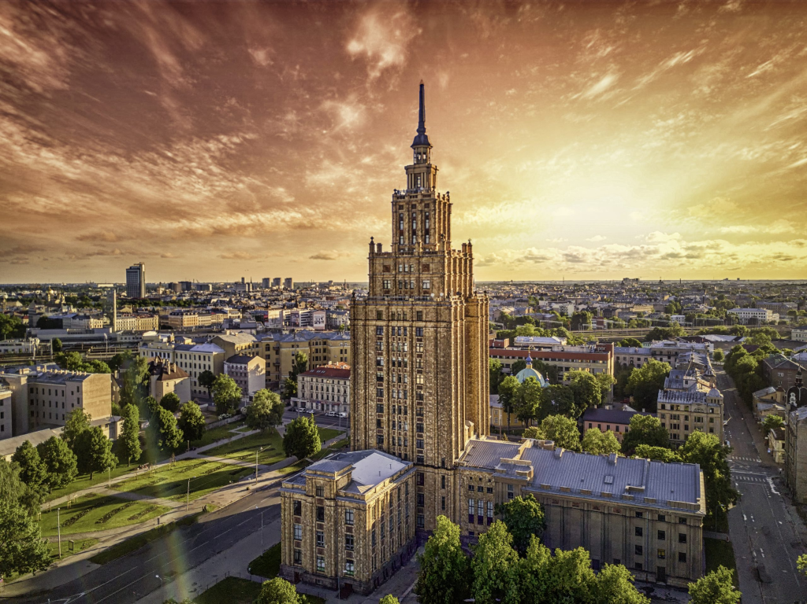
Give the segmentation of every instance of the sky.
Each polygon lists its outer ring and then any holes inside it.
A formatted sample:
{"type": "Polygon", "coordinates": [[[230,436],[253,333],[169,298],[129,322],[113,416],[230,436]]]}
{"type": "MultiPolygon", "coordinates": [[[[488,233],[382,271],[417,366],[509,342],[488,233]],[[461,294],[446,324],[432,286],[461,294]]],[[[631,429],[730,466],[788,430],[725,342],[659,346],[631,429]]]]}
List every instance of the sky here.
{"type": "Polygon", "coordinates": [[[0,282],[123,281],[127,265],[144,261],[149,282],[291,277],[297,280],[366,280],[368,239],[389,245],[391,191],[405,186],[404,171],[417,124],[418,82],[426,84],[427,126],[440,190],[452,192],[454,246],[473,240],[477,280],[807,278],[807,2],[720,0],[593,2],[345,2],[173,1],[37,2],[0,2],[0,282]]]}

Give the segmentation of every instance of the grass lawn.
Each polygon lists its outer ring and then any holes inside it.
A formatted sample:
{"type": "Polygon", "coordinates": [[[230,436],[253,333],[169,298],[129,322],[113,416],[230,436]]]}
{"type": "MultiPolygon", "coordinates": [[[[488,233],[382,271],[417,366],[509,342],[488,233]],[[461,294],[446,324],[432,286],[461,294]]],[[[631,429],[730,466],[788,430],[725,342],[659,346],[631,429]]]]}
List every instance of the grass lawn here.
{"type": "Polygon", "coordinates": [[[239,422],[235,422],[223,426],[219,426],[205,431],[202,438],[196,441],[191,441],[191,446],[199,447],[208,445],[220,440],[233,436],[232,432],[244,427],[244,421],[239,422]]]}
{"type": "Polygon", "coordinates": [[[194,500],[231,483],[236,482],[244,476],[253,472],[251,469],[210,461],[195,459],[188,459],[156,467],[148,471],[140,472],[139,475],[113,485],[113,489],[168,499],[180,502],[185,501],[188,482],[190,478],[190,499],[194,500]]]}
{"type": "Polygon", "coordinates": [[[218,446],[203,453],[205,455],[224,457],[255,464],[256,452],[261,446],[265,449],[259,453],[258,460],[261,464],[270,465],[286,458],[282,448],[282,439],[274,427],[265,431],[250,435],[218,446]]]}
{"type": "Polygon", "coordinates": [[[733,570],[733,580],[735,587],[739,586],[738,576],[735,564],[735,560],[732,543],[726,541],[706,538],[704,541],[705,545],[706,567],[706,573],[716,570],[720,565],[733,570]]]}
{"type": "Polygon", "coordinates": [[[251,561],[248,568],[251,574],[260,576],[269,579],[276,577],[279,571],[281,562],[281,544],[278,543],[266,551],[260,556],[251,561]]]}
{"type": "Polygon", "coordinates": [[[296,462],[293,464],[277,470],[278,473],[282,475],[286,474],[290,474],[301,470],[311,464],[307,460],[302,460],[296,462]]]}
{"type": "MultiPolygon", "coordinates": [[[[54,491],[45,498],[45,502],[53,500],[93,486],[107,482],[107,472],[102,473],[95,473],[92,482],[88,474],[79,476],[71,483],[65,487],[54,491]]],[[[129,468],[125,463],[120,465],[111,471],[111,479],[136,470],[138,463],[134,462],[129,468]]]]}
{"type": "Polygon", "coordinates": [[[132,501],[110,496],[102,496],[95,494],[89,494],[80,497],[72,502],[70,508],[63,506],[59,512],[55,509],[43,513],[40,525],[42,530],[42,535],[46,537],[57,535],[57,515],[61,525],[62,536],[79,533],[92,532],[136,524],[155,517],[169,510],[169,508],[145,501],[132,501]]]}
{"type": "Polygon", "coordinates": [[[93,538],[74,540],[72,552],[70,549],[68,539],[62,539],[62,555],[59,559],[59,549],[58,542],[54,542],[50,543],[51,552],[53,560],[56,561],[60,559],[64,559],[68,557],[79,553],[97,544],[100,540],[93,538]]]}
{"type": "Polygon", "coordinates": [[[320,439],[323,443],[342,434],[346,434],[343,431],[327,428],[318,427],[320,439]]]}
{"type": "Polygon", "coordinates": [[[136,535],[114,545],[90,558],[90,561],[97,564],[104,564],[119,558],[137,550],[149,543],[161,537],[169,534],[181,526],[188,526],[196,522],[199,514],[195,514],[167,524],[163,524],[143,533],[136,535]]]}
{"type": "Polygon", "coordinates": [[[231,604],[252,604],[259,594],[261,590],[261,584],[250,580],[233,577],[226,577],[221,581],[214,585],[198,596],[194,598],[195,604],[220,604],[224,602],[231,604]]]}
{"type": "Polygon", "coordinates": [[[311,457],[312,460],[316,461],[330,454],[340,450],[347,446],[349,442],[347,437],[336,442],[330,447],[322,449],[311,457]]]}

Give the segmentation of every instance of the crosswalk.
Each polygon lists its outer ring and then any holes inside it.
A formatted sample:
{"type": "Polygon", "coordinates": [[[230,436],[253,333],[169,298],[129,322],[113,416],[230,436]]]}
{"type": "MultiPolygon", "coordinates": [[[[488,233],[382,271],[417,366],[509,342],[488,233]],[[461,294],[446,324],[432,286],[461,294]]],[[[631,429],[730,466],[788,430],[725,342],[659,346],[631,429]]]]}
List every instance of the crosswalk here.
{"type": "Polygon", "coordinates": [[[763,477],[748,475],[736,474],[736,473],[732,475],[735,481],[739,481],[748,482],[752,482],[767,483],[767,477],[763,477]]]}
{"type": "Polygon", "coordinates": [[[761,463],[761,459],[759,458],[745,457],[729,455],[728,460],[733,461],[741,461],[761,463]]]}

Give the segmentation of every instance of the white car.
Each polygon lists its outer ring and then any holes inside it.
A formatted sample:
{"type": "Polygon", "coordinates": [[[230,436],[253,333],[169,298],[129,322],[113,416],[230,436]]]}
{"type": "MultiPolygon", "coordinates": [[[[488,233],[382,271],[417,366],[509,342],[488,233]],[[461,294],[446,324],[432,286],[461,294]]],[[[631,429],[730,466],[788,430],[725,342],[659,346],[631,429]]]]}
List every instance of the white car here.
{"type": "Polygon", "coordinates": [[[338,412],[338,417],[345,418],[348,416],[347,412],[340,412],[339,414],[338,412]]]}

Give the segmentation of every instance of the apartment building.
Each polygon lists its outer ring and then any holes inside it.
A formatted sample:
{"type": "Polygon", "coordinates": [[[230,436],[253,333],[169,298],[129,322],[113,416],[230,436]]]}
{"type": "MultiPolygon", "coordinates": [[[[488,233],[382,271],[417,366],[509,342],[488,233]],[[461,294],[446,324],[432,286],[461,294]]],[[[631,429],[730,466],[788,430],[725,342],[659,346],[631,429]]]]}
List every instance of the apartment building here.
{"type": "Polygon", "coordinates": [[[807,328],[795,328],[791,330],[791,340],[803,342],[807,342],[807,328]]]}
{"type": "Polygon", "coordinates": [[[587,371],[594,374],[606,373],[613,376],[614,370],[614,361],[613,346],[609,344],[590,346],[554,346],[550,348],[535,350],[489,347],[489,357],[500,361],[505,371],[510,371],[514,363],[520,360],[526,362],[528,355],[534,361],[540,361],[550,366],[558,367],[558,379],[564,384],[569,384],[565,373],[575,370],[587,371]]]}
{"type": "Polygon", "coordinates": [[[186,310],[174,310],[168,313],[167,322],[170,327],[175,330],[179,330],[196,328],[200,326],[199,315],[196,311],[186,310]]]}
{"type": "Polygon", "coordinates": [[[10,388],[2,382],[2,378],[0,378],[0,440],[13,437],[13,415],[12,392],[10,388]]]}
{"type": "Polygon", "coordinates": [[[775,322],[779,320],[779,314],[768,309],[760,308],[735,308],[726,311],[728,315],[733,315],[737,317],[741,323],[746,324],[753,319],[759,324],[771,322],[775,322]]]}
{"type": "Polygon", "coordinates": [[[708,392],[704,392],[700,390],[660,390],[658,397],[657,415],[663,426],[668,430],[671,442],[678,444],[683,444],[691,433],[697,430],[716,435],[722,444],[724,440],[723,425],[723,417],[724,401],[723,396],[715,387],[708,392]]]}
{"type": "Polygon", "coordinates": [[[278,385],[287,378],[293,366],[294,358],[298,351],[307,354],[309,369],[327,364],[349,363],[351,351],[350,333],[328,332],[299,331],[291,334],[266,334],[259,341],[259,354],[267,361],[267,384],[278,385]]]}
{"type": "Polygon", "coordinates": [[[350,366],[343,363],[321,365],[298,376],[298,396],[292,399],[293,406],[298,406],[315,411],[344,413],[346,417],[349,413],[350,393],[350,366]]]}
{"type": "Polygon", "coordinates": [[[183,370],[175,363],[171,361],[164,361],[158,357],[152,360],[148,365],[149,383],[149,394],[158,401],[167,394],[174,393],[180,398],[180,401],[185,402],[192,400],[191,380],[187,372],[183,370]]]}
{"type": "Polygon", "coordinates": [[[191,381],[191,397],[208,396],[208,389],[199,384],[198,379],[199,375],[206,370],[218,375],[222,373],[225,356],[224,350],[215,344],[209,343],[196,344],[192,343],[184,344],[179,344],[169,341],[150,341],[141,343],[138,349],[139,356],[149,359],[159,358],[164,362],[171,361],[188,374],[191,381]]]}
{"type": "Polygon", "coordinates": [[[230,356],[224,360],[224,373],[229,376],[234,380],[241,390],[242,396],[251,400],[256,392],[266,388],[266,361],[259,356],[251,356],[243,354],[230,356]]]}
{"type": "Polygon", "coordinates": [[[248,333],[238,332],[234,332],[216,336],[210,341],[224,350],[226,358],[232,357],[238,355],[251,356],[255,356],[259,355],[260,348],[258,340],[252,335],[248,333]]]}
{"type": "Polygon", "coordinates": [[[131,331],[135,332],[150,331],[155,331],[159,329],[159,316],[152,314],[118,314],[116,318],[116,331],[131,331]]]}

